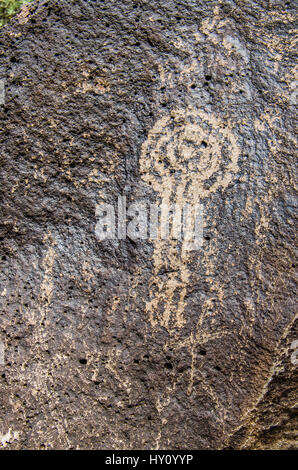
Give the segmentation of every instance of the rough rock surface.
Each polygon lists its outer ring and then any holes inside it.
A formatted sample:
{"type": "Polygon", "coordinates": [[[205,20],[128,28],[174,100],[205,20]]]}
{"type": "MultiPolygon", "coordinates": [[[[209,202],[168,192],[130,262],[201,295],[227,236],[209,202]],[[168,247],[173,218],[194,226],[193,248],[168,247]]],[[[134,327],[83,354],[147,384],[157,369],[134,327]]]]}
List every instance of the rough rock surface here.
{"type": "Polygon", "coordinates": [[[295,332],[295,289],[294,276],[295,196],[294,189],[295,137],[294,130],[297,78],[295,74],[295,2],[268,0],[157,0],[58,0],[45,0],[28,5],[0,34],[0,78],[5,79],[5,103],[0,106],[1,132],[0,303],[0,337],[5,349],[5,365],[1,365],[0,446],[9,449],[155,449],[294,448],[295,442],[297,377],[291,355],[291,343],[298,338],[295,332]],[[201,203],[204,209],[204,242],[200,250],[186,251],[177,240],[98,240],[95,234],[97,205],[104,201],[117,206],[118,195],[126,195],[128,205],[132,200],[201,203]]]}

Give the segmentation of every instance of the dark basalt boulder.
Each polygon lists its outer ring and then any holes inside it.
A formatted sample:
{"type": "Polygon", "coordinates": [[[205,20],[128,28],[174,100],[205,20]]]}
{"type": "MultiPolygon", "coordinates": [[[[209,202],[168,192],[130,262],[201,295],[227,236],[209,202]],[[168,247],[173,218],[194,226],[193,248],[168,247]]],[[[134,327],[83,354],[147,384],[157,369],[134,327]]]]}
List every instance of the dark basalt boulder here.
{"type": "Polygon", "coordinates": [[[4,347],[4,362],[0,367],[0,446],[7,449],[154,449],[294,448],[297,419],[294,396],[297,386],[295,351],[295,284],[294,279],[295,195],[294,188],[295,142],[294,126],[296,105],[295,2],[251,0],[220,1],[136,0],[52,0],[30,3],[0,34],[0,78],[6,89],[0,106],[1,196],[0,237],[0,339],[4,347]],[[125,237],[101,241],[96,234],[97,208],[103,201],[117,207],[119,196],[126,197],[127,206],[136,201],[200,204],[203,209],[203,245],[198,249],[188,251],[180,240],[125,237]]]}

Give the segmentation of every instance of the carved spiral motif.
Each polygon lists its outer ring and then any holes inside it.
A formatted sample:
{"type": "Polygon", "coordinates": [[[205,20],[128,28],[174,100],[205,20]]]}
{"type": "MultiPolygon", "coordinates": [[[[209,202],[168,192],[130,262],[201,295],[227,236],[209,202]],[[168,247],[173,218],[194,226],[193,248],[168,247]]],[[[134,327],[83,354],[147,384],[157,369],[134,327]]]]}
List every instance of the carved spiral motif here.
{"type": "Polygon", "coordinates": [[[213,115],[191,108],[184,109],[178,109],[169,116],[162,117],[154,126],[149,133],[147,141],[143,145],[140,166],[142,178],[151,185],[158,192],[163,191],[163,197],[167,194],[167,190],[188,192],[184,196],[193,198],[204,197],[220,188],[224,188],[230,183],[232,176],[238,169],[237,164],[240,151],[235,137],[228,122],[224,122],[213,115]]]}

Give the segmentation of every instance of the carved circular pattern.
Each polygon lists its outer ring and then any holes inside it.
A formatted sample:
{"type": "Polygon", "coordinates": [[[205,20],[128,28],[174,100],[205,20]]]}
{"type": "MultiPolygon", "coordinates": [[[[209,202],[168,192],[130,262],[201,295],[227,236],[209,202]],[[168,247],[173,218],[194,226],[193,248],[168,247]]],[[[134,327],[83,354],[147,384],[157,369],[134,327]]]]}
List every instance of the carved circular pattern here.
{"type": "Polygon", "coordinates": [[[182,186],[185,190],[189,188],[188,194],[192,193],[204,197],[220,188],[225,188],[230,182],[233,175],[238,169],[237,163],[240,152],[239,146],[228,122],[224,122],[213,115],[191,108],[175,110],[171,115],[163,117],[157,121],[149,133],[147,141],[143,144],[140,163],[140,170],[143,179],[154,187],[157,192],[164,191],[166,186],[173,191],[182,186]]]}

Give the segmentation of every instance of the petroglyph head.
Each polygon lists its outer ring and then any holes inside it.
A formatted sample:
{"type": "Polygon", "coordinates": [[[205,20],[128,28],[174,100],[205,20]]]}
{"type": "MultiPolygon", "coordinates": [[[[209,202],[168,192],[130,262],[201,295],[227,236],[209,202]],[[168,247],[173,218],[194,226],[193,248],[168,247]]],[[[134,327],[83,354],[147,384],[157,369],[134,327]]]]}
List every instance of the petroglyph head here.
{"type": "Polygon", "coordinates": [[[237,172],[237,163],[240,151],[238,144],[229,124],[211,114],[191,108],[174,110],[169,116],[162,117],[154,126],[149,133],[147,141],[143,144],[140,163],[140,169],[142,177],[155,191],[163,193],[163,197],[171,197],[172,192],[177,192],[177,196],[191,197],[196,200],[206,196],[220,188],[225,188],[231,181],[233,174],[237,172]]]}

